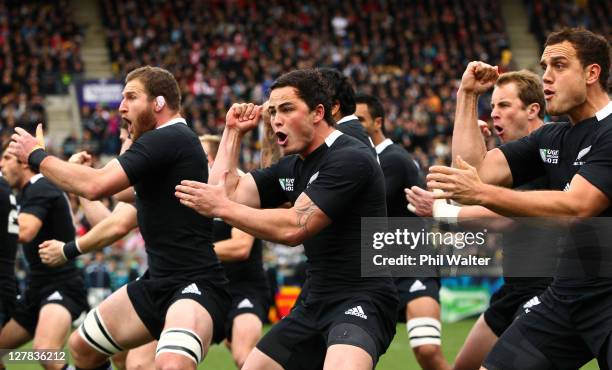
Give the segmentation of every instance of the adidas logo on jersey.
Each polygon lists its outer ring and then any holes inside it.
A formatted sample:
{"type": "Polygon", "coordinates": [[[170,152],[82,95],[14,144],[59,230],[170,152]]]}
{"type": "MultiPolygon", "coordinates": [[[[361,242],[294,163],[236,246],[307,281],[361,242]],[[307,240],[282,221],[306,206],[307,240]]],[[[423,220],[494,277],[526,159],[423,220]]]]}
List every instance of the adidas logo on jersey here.
{"type": "Polygon", "coordinates": [[[238,309],[247,308],[253,308],[254,306],[248,298],[246,298],[242,300],[237,306],[238,309]]]}
{"type": "Polygon", "coordinates": [[[353,315],[359,317],[363,319],[367,319],[367,316],[360,305],[346,311],[345,314],[349,315],[353,315]]]}
{"type": "Polygon", "coordinates": [[[181,294],[194,294],[201,295],[201,293],[195,283],[193,283],[191,284],[182,290],[181,294]]]}
{"type": "Polygon", "coordinates": [[[411,286],[409,290],[410,293],[412,293],[417,291],[426,290],[427,288],[420,280],[416,280],[411,286]]]}
{"type": "Polygon", "coordinates": [[[63,298],[59,291],[56,291],[49,296],[47,298],[48,301],[55,300],[63,300],[63,298]]]}
{"type": "Polygon", "coordinates": [[[523,307],[525,309],[525,313],[529,313],[531,308],[541,303],[539,300],[540,299],[536,296],[535,296],[524,304],[523,307]]]}

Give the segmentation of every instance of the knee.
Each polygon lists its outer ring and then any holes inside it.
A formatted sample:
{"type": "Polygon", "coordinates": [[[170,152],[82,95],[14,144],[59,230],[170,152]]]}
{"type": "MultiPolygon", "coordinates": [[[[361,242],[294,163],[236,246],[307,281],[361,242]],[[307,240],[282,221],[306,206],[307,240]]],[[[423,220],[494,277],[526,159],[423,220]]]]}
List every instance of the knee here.
{"type": "Polygon", "coordinates": [[[42,339],[38,338],[34,338],[34,340],[32,344],[32,349],[37,351],[54,350],[59,349],[63,346],[57,344],[53,341],[46,338],[42,339]]]}
{"type": "Polygon", "coordinates": [[[151,358],[144,358],[141,356],[136,357],[132,356],[128,356],[127,361],[126,359],[125,366],[126,370],[147,370],[151,369],[155,367],[155,362],[152,355],[151,358]]]}
{"type": "Polygon", "coordinates": [[[417,360],[421,365],[435,361],[441,354],[441,350],[440,346],[434,345],[424,345],[413,348],[414,353],[417,360]]]}
{"type": "Polygon", "coordinates": [[[184,356],[172,353],[161,353],[156,357],[155,362],[155,366],[156,370],[195,370],[196,366],[195,362],[191,359],[184,356]]]}
{"type": "Polygon", "coordinates": [[[230,348],[232,355],[234,361],[238,369],[242,368],[247,358],[254,347],[254,343],[252,346],[250,342],[242,343],[239,341],[235,341],[231,343],[231,348],[230,348]]]}
{"type": "Polygon", "coordinates": [[[103,361],[106,356],[104,356],[90,347],[88,343],[81,337],[78,331],[74,331],[70,336],[68,343],[69,350],[72,358],[74,362],[77,366],[88,367],[88,364],[96,362],[103,361]]]}
{"type": "Polygon", "coordinates": [[[78,331],[74,331],[69,337],[68,344],[69,350],[73,359],[78,362],[84,357],[87,357],[88,346],[78,333],[78,331]]]}
{"type": "Polygon", "coordinates": [[[232,355],[235,363],[238,369],[242,369],[250,351],[249,351],[243,350],[245,351],[232,351],[232,355]]]}
{"type": "Polygon", "coordinates": [[[154,367],[149,365],[155,365],[153,364],[149,364],[143,361],[127,361],[125,364],[125,369],[128,370],[145,370],[153,368],[154,367]]]}

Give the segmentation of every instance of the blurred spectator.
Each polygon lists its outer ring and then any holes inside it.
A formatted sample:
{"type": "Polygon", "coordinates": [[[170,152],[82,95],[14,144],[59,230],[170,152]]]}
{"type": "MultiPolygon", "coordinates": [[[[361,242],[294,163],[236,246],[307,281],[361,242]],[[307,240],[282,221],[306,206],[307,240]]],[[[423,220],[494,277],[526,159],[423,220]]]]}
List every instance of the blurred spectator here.
{"type": "Polygon", "coordinates": [[[95,260],[86,267],[84,272],[85,276],[85,283],[88,290],[88,302],[91,307],[95,307],[111,294],[111,277],[108,269],[106,265],[105,257],[102,251],[95,252],[95,260]]]}
{"type": "Polygon", "coordinates": [[[524,0],[527,8],[530,19],[530,31],[536,36],[543,51],[543,46],[547,36],[551,32],[566,27],[583,27],[607,37],[609,41],[612,41],[612,3],[609,1],[569,0],[524,0]]]}

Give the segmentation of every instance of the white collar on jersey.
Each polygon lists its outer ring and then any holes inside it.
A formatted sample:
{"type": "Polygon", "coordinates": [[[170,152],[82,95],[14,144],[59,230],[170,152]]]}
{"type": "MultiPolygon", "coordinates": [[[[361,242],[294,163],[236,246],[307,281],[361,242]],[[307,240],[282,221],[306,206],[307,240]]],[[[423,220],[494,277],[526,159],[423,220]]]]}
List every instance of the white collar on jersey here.
{"type": "Polygon", "coordinates": [[[43,178],[43,175],[39,173],[35,175],[30,178],[29,182],[32,184],[33,184],[39,180],[39,179],[43,178]]]}
{"type": "Polygon", "coordinates": [[[601,121],[607,117],[611,114],[612,114],[612,101],[609,101],[607,105],[595,114],[598,121],[601,121]]]}
{"type": "Polygon", "coordinates": [[[339,130],[335,130],[330,134],[329,134],[327,138],[325,140],[326,145],[329,147],[331,147],[338,137],[342,135],[342,131],[341,133],[339,130]]]}
{"type": "Polygon", "coordinates": [[[179,118],[175,118],[157,127],[156,129],[161,129],[159,128],[165,127],[178,123],[182,123],[186,125],[187,124],[185,119],[181,117],[177,117],[179,118]]]}
{"type": "Polygon", "coordinates": [[[352,120],[358,120],[358,118],[356,115],[352,114],[347,116],[346,116],[337,121],[336,124],[338,124],[338,125],[349,121],[352,120]]]}
{"type": "Polygon", "coordinates": [[[375,148],[378,155],[379,155],[389,146],[393,144],[393,142],[391,139],[387,138],[382,142],[377,145],[376,146],[375,148]]]}

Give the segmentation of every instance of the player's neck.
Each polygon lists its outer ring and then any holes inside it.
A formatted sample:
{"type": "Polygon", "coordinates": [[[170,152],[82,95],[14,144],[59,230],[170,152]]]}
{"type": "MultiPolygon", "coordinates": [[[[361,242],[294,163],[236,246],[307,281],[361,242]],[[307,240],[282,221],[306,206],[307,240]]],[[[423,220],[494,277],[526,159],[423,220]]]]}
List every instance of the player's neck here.
{"type": "Polygon", "coordinates": [[[327,123],[322,121],[320,126],[315,130],[314,137],[307,149],[302,153],[300,153],[300,157],[304,158],[321,146],[329,135],[336,130],[335,127],[327,125],[327,123]]]}
{"type": "Polygon", "coordinates": [[[528,133],[530,133],[540,128],[544,123],[541,119],[538,118],[534,120],[530,120],[528,123],[528,133]]]}
{"type": "Polygon", "coordinates": [[[371,137],[374,146],[376,146],[383,142],[386,138],[381,132],[375,132],[371,137]]]}
{"type": "Polygon", "coordinates": [[[27,170],[26,170],[22,179],[21,180],[20,184],[20,188],[22,191],[29,182],[30,182],[31,178],[35,176],[36,175],[34,172],[27,170]]]}
{"type": "Polygon", "coordinates": [[[580,105],[576,107],[566,114],[570,117],[571,124],[575,124],[589,118],[593,117],[599,111],[605,107],[610,101],[609,96],[604,91],[599,88],[593,88],[587,90],[587,96],[585,101],[580,105]]]}
{"type": "Polygon", "coordinates": [[[157,128],[163,125],[176,118],[181,118],[181,116],[179,112],[173,113],[175,112],[164,112],[163,114],[159,112],[159,116],[157,118],[157,122],[155,128],[157,128]]]}

